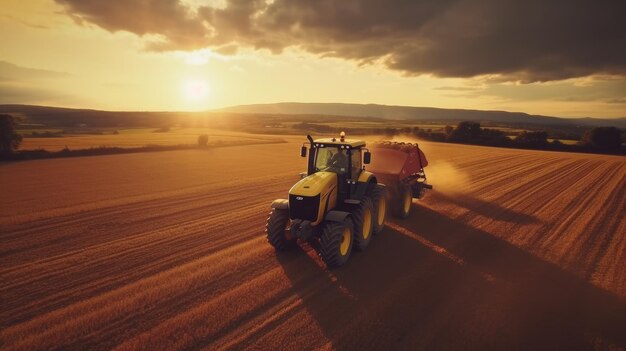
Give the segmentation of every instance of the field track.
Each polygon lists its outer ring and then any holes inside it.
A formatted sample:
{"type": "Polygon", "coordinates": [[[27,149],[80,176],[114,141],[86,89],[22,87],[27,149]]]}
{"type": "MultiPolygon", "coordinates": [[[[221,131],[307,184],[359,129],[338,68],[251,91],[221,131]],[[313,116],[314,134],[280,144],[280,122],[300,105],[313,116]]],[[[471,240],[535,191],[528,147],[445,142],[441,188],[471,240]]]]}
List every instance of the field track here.
{"type": "Polygon", "coordinates": [[[308,349],[547,350],[626,349],[626,157],[514,150],[434,143],[423,143],[431,164],[426,170],[435,190],[414,205],[410,219],[392,220],[364,253],[355,253],[345,267],[328,272],[312,248],[305,244],[295,251],[278,255],[265,241],[263,230],[272,199],[284,197],[304,166],[297,142],[282,144],[21,162],[0,165],[0,299],[0,350],[67,350],[106,349],[131,350],[308,349]]]}

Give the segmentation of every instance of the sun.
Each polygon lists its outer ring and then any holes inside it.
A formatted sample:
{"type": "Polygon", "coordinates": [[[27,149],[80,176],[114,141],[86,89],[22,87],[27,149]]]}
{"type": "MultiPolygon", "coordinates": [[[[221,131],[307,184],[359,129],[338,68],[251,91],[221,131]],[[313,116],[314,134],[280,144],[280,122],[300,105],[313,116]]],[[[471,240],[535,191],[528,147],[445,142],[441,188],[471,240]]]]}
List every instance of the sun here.
{"type": "Polygon", "coordinates": [[[207,99],[209,95],[209,84],[207,81],[198,79],[191,79],[184,82],[183,87],[183,94],[186,99],[193,101],[199,101],[207,99]]]}

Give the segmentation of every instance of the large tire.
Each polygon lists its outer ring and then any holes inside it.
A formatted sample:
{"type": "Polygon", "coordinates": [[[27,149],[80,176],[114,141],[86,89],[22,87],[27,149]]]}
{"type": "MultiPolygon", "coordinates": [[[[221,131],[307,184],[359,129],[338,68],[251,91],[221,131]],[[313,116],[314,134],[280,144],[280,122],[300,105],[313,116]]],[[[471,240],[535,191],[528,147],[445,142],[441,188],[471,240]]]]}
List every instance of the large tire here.
{"type": "Polygon", "coordinates": [[[400,188],[398,195],[396,200],[395,198],[394,213],[397,217],[402,218],[407,218],[409,217],[412,205],[412,190],[410,186],[405,185],[400,188]]]}
{"type": "Polygon", "coordinates": [[[289,211],[285,209],[272,209],[268,217],[265,231],[268,242],[278,250],[283,251],[290,249],[296,246],[296,238],[292,237],[287,230],[287,226],[289,221],[289,211]]]}
{"type": "Polygon", "coordinates": [[[353,235],[354,231],[352,221],[348,216],[343,222],[333,222],[329,221],[324,223],[322,229],[320,239],[320,256],[329,268],[333,268],[341,266],[345,264],[350,256],[353,244],[353,235]]]}
{"type": "Polygon", "coordinates": [[[381,233],[384,229],[387,212],[387,200],[386,189],[383,185],[376,184],[372,189],[370,195],[372,199],[374,212],[374,227],[373,234],[375,235],[381,233]]]}
{"type": "Polygon", "coordinates": [[[359,251],[363,251],[369,244],[373,235],[374,225],[375,220],[374,217],[374,211],[372,201],[368,196],[364,196],[361,202],[352,212],[352,218],[354,225],[354,248],[359,251]]]}

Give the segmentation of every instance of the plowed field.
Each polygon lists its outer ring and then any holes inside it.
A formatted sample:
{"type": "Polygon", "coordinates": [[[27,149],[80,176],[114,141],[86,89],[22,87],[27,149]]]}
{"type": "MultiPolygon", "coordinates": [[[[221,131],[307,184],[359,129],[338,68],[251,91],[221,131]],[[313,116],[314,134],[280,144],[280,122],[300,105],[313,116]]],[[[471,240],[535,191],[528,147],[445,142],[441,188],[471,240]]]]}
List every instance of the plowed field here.
{"type": "Polygon", "coordinates": [[[363,253],[354,253],[345,267],[328,271],[311,247],[303,243],[296,251],[278,255],[265,240],[263,231],[271,200],[284,197],[306,164],[298,155],[298,142],[281,144],[34,161],[0,165],[0,298],[0,346],[3,350],[86,349],[152,350],[203,349],[321,349],[531,350],[626,349],[626,159],[621,157],[515,150],[432,143],[422,143],[430,162],[427,175],[436,189],[414,204],[408,220],[389,219],[387,227],[363,253]]]}

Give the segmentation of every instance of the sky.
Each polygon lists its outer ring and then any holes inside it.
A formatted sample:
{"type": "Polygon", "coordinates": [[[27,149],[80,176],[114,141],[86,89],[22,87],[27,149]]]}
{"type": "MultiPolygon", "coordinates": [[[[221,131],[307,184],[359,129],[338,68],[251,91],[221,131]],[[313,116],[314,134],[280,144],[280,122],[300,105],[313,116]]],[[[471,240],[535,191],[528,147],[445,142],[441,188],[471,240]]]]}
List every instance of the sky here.
{"type": "Polygon", "coordinates": [[[626,117],[626,0],[611,0],[305,0],[0,0],[0,104],[15,103],[110,110],[195,111],[245,104],[285,102],[336,102],[515,111],[563,117],[626,117]]]}

